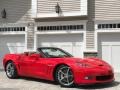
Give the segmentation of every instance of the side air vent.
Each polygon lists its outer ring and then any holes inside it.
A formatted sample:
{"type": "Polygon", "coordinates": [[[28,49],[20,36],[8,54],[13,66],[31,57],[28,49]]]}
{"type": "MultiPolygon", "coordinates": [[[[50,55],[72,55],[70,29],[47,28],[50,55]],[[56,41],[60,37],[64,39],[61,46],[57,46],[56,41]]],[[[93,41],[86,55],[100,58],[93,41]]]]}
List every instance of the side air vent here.
{"type": "Polygon", "coordinates": [[[98,65],[101,66],[105,66],[102,64],[98,65]]]}

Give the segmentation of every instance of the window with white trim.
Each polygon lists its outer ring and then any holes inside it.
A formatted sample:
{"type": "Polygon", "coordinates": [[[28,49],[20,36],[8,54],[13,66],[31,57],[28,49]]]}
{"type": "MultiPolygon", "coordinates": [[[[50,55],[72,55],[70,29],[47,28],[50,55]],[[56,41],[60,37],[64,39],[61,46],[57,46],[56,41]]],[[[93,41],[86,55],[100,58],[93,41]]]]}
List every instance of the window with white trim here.
{"type": "Polygon", "coordinates": [[[25,27],[0,27],[0,32],[10,32],[13,31],[11,32],[18,31],[25,31],[25,27]]]}

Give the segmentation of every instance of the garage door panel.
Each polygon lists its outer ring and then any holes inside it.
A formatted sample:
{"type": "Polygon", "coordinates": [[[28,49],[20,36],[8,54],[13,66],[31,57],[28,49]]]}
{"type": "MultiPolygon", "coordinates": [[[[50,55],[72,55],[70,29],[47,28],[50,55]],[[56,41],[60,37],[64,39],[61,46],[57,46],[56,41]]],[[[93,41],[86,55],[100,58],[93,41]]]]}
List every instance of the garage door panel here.
{"type": "Polygon", "coordinates": [[[26,43],[21,43],[23,42],[19,43],[21,42],[17,43],[7,43],[7,46],[5,46],[9,48],[9,52],[12,53],[22,53],[24,51],[24,47],[25,45],[24,44],[26,43]]]}
{"type": "Polygon", "coordinates": [[[66,45],[58,47],[70,53],[71,54],[73,54],[72,47],[72,45],[66,45]]]}
{"type": "Polygon", "coordinates": [[[57,47],[62,49],[66,51],[75,56],[79,57],[83,57],[83,50],[80,48],[82,48],[82,44],[83,40],[81,39],[83,39],[83,35],[77,34],[72,34],[74,35],[70,34],[72,35],[68,34],[70,35],[39,35],[38,38],[38,47],[42,47],[40,46],[45,47],[57,47]]]}
{"type": "Polygon", "coordinates": [[[102,33],[103,34],[99,34],[99,39],[98,37],[99,41],[106,42],[120,42],[120,34],[118,33],[110,33],[106,34],[102,33]]]}
{"type": "Polygon", "coordinates": [[[3,68],[1,67],[2,65],[2,60],[4,55],[8,53],[22,53],[24,51],[25,47],[25,35],[4,35],[6,36],[2,35],[4,36],[0,36],[0,68],[3,68]]]}
{"type": "Polygon", "coordinates": [[[15,53],[23,53],[24,51],[24,46],[9,46],[8,49],[9,47],[9,52],[14,54],[15,53]]]}
{"type": "Polygon", "coordinates": [[[76,45],[78,46],[73,47],[73,56],[74,54],[77,58],[79,55],[83,56],[83,52],[82,47],[84,46],[80,45],[76,45]]]}
{"type": "Polygon", "coordinates": [[[98,44],[99,48],[98,46],[99,53],[98,51],[99,54],[102,58],[104,60],[110,64],[111,64],[115,71],[116,72],[120,72],[120,33],[114,33],[108,34],[110,33],[105,34],[101,33],[103,34],[99,34],[98,37],[98,42],[99,46],[98,44]]]}
{"type": "Polygon", "coordinates": [[[111,46],[107,45],[103,45],[102,48],[102,53],[101,51],[102,55],[102,59],[105,60],[110,64],[112,64],[111,59],[111,46]]]}
{"type": "Polygon", "coordinates": [[[102,45],[120,45],[120,42],[114,42],[116,41],[112,42],[102,42],[102,45]]]}
{"type": "Polygon", "coordinates": [[[118,46],[119,45],[114,45],[110,48],[112,48],[112,55],[111,53],[112,57],[111,55],[112,59],[112,63],[114,68],[117,72],[119,71],[120,73],[120,45],[118,46]]]}
{"type": "Polygon", "coordinates": [[[83,35],[79,34],[67,34],[69,35],[65,34],[61,35],[63,34],[59,35],[38,35],[38,40],[46,42],[64,42],[62,41],[67,42],[83,42],[83,35]],[[51,38],[48,38],[49,37],[51,38]],[[71,37],[72,37],[72,38],[71,39],[71,37]]]}
{"type": "Polygon", "coordinates": [[[2,60],[2,57],[5,55],[3,54],[10,53],[9,48],[5,46],[0,46],[0,60],[2,60]]]}

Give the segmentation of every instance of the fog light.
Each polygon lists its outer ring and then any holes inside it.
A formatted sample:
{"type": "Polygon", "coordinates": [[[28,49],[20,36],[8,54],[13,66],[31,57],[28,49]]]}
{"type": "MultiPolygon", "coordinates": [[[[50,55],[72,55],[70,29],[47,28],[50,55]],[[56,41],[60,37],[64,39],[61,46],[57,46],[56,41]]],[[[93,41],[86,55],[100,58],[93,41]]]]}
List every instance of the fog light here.
{"type": "Polygon", "coordinates": [[[90,80],[94,78],[91,76],[87,76],[83,79],[88,80],[90,80]]]}
{"type": "Polygon", "coordinates": [[[90,79],[88,78],[90,77],[85,77],[86,80],[90,79]]]}

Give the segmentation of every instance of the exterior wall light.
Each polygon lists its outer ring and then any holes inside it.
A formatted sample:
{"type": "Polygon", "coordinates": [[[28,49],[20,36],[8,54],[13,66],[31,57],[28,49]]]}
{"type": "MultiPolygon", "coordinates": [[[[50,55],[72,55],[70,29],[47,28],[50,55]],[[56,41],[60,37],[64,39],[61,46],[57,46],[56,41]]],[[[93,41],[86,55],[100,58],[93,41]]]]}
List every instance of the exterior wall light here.
{"type": "Polygon", "coordinates": [[[3,9],[1,13],[2,18],[6,18],[6,14],[7,14],[5,9],[3,9]]]}
{"type": "Polygon", "coordinates": [[[58,3],[57,4],[55,7],[56,14],[57,12],[59,15],[60,11],[60,7],[58,3]]]}

